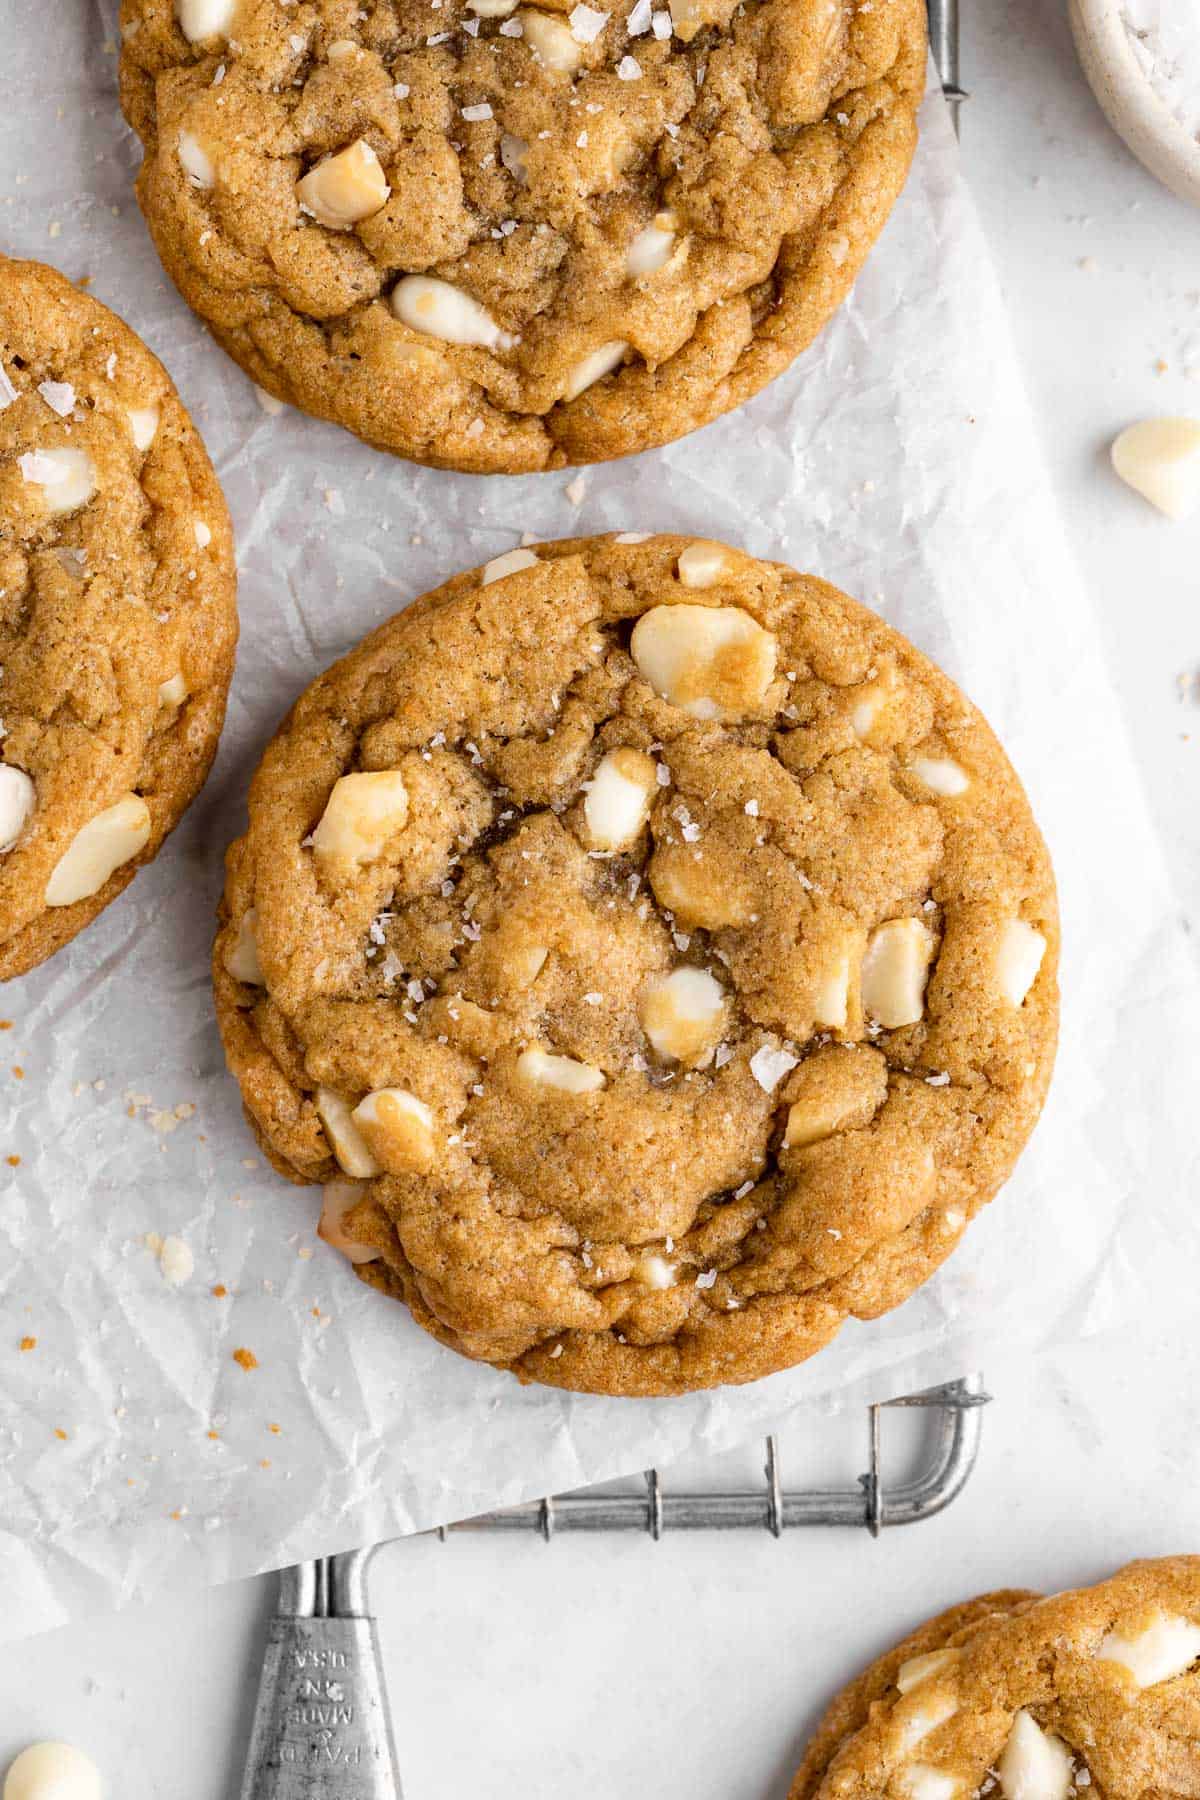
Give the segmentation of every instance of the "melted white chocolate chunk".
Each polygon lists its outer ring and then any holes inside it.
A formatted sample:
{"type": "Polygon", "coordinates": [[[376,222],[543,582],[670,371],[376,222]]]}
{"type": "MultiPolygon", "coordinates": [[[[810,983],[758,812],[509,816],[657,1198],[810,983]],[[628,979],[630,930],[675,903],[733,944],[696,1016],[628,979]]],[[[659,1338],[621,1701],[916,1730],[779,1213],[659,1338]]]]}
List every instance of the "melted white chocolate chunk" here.
{"type": "Polygon", "coordinates": [[[648,819],[652,799],[657,787],[655,763],[651,757],[635,749],[622,747],[607,754],[597,767],[590,781],[585,784],[584,819],[590,844],[598,850],[615,851],[625,849],[637,840],[648,819]]]}
{"type": "Polygon", "coordinates": [[[510,341],[499,325],[479,302],[459,288],[439,278],[421,275],[409,275],[402,278],[392,290],[390,305],[395,316],[414,330],[450,343],[494,349],[504,347],[510,341]]]}
{"type": "Polygon", "coordinates": [[[429,1106],[408,1090],[392,1087],[372,1091],[354,1108],[351,1117],[372,1155],[384,1170],[394,1174],[427,1173],[432,1164],[435,1150],[435,1118],[429,1106]]]}
{"type": "Polygon", "coordinates": [[[379,1174],[381,1170],[352,1116],[352,1107],[345,1097],[334,1090],[321,1086],[316,1092],[316,1109],[335,1159],[346,1174],[358,1180],[369,1179],[379,1174]]]}
{"type": "Polygon", "coordinates": [[[640,1016],[643,1029],[655,1052],[661,1057],[678,1061],[694,1061],[713,1049],[721,1037],[726,1017],[726,996],[721,984],[707,971],[691,967],[681,967],[650,985],[641,1001],[640,1016]]]}
{"type": "Polygon", "coordinates": [[[48,907],[68,906],[96,894],[118,869],[138,854],[149,839],[151,828],[149,807],[141,796],[129,793],[113,805],[103,810],[80,829],[50,875],[45,892],[45,901],[48,907]]]}
{"type": "Polygon", "coordinates": [[[337,779],[311,841],[316,857],[353,869],[377,861],[389,843],[407,822],[409,806],[407,790],[398,770],[352,773],[337,779]]]}
{"type": "Polygon", "coordinates": [[[35,806],[36,798],[34,783],[26,772],[12,765],[0,763],[0,854],[9,851],[16,845],[35,806]]]}
{"type": "Polygon", "coordinates": [[[954,1648],[945,1648],[910,1658],[901,1664],[896,1674],[896,1686],[902,1695],[953,1666],[961,1658],[961,1651],[954,1648]]]}
{"type": "Polygon", "coordinates": [[[1022,1005],[1039,973],[1046,949],[1046,941],[1042,933],[1021,919],[1013,919],[1004,926],[997,945],[995,965],[997,981],[1003,997],[1015,1008],[1022,1005]]]}
{"type": "Polygon", "coordinates": [[[176,13],[182,32],[190,43],[197,43],[213,36],[226,35],[233,22],[237,0],[176,0],[176,13]]]}
{"type": "Polygon", "coordinates": [[[1015,1715],[1010,1733],[997,1764],[997,1773],[1005,1800],[1067,1800],[1073,1791],[1073,1756],[1060,1738],[1045,1732],[1027,1710],[1021,1709],[1015,1715]]]}
{"type": "Polygon", "coordinates": [[[1176,1677],[1186,1671],[1200,1656],[1200,1626],[1182,1617],[1158,1611],[1138,1632],[1126,1633],[1115,1627],[1106,1634],[1096,1653],[1099,1659],[1113,1662],[1125,1669],[1139,1688],[1145,1688],[1176,1677]]]}
{"type": "Polygon", "coordinates": [[[227,972],[237,980],[251,986],[264,986],[265,982],[258,953],[256,933],[258,915],[256,908],[250,907],[241,916],[235,941],[227,950],[224,961],[227,972]]]}
{"type": "Polygon", "coordinates": [[[924,994],[936,940],[922,922],[912,917],[886,921],[871,934],[863,960],[861,976],[862,1002],[869,1018],[886,1029],[897,1029],[918,1022],[924,1014],[924,994]]]}
{"type": "Polygon", "coordinates": [[[75,448],[49,448],[26,453],[18,457],[18,466],[25,482],[40,489],[46,511],[52,516],[64,516],[81,508],[92,498],[96,490],[95,468],[87,451],[75,448]]]}
{"type": "Polygon", "coordinates": [[[390,188],[375,150],[361,137],[341,151],[327,157],[313,167],[295,186],[300,204],[323,225],[332,229],[347,230],[379,211],[389,198],[390,188]]]}
{"type": "Polygon", "coordinates": [[[529,548],[516,548],[493,559],[483,566],[480,585],[486,586],[535,565],[539,559],[529,548]]]}
{"type": "Polygon", "coordinates": [[[598,1091],[605,1086],[605,1076],[601,1070],[572,1058],[532,1048],[521,1053],[517,1060],[516,1071],[519,1078],[533,1086],[549,1088],[576,1095],[580,1095],[598,1091]]]}
{"type": "Polygon", "coordinates": [[[623,340],[613,340],[596,348],[578,362],[570,372],[563,394],[564,401],[573,400],[619,366],[629,348],[628,343],[623,340]]]}
{"type": "Polygon", "coordinates": [[[91,1758],[74,1746],[61,1742],[48,1741],[34,1744],[22,1751],[8,1769],[3,1791],[3,1800],[102,1800],[103,1789],[99,1770],[91,1758]]]}
{"type": "Polygon", "coordinates": [[[736,607],[711,607],[682,603],[651,608],[640,617],[631,637],[631,653],[640,673],[659,695],[694,718],[705,719],[733,718],[760,706],[775,674],[776,640],[745,611],[736,607]]]}

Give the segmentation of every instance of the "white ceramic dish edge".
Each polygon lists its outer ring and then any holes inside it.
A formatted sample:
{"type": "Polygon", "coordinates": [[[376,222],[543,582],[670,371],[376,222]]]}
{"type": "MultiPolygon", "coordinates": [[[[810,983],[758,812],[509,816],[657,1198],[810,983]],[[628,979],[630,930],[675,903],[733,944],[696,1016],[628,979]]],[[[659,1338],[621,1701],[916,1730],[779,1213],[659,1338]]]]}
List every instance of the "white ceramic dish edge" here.
{"type": "Polygon", "coordinates": [[[1069,16],[1083,70],[1110,123],[1145,167],[1181,198],[1200,206],[1200,143],[1193,139],[1150,85],[1131,47],[1119,0],[1069,0],[1069,16]]]}

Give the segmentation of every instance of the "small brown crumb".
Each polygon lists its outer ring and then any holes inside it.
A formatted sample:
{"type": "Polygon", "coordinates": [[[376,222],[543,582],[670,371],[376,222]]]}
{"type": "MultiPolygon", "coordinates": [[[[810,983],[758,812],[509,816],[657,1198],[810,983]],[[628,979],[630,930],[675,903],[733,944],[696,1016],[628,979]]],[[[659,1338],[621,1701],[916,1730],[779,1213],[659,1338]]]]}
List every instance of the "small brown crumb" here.
{"type": "Polygon", "coordinates": [[[169,1516],[172,1520],[177,1522],[182,1520],[184,1513],[180,1510],[173,1510],[169,1516]]]}
{"type": "Polygon", "coordinates": [[[269,1432],[274,1435],[281,1435],[281,1426],[277,1423],[269,1423],[268,1428],[269,1432]]]}
{"type": "Polygon", "coordinates": [[[217,1283],[211,1290],[212,1296],[219,1299],[227,1297],[228,1293],[227,1287],[222,1283],[217,1283]]]}
{"type": "Polygon", "coordinates": [[[5,1031],[13,1029],[14,1021],[7,1019],[0,1019],[0,1031],[5,1031]]]}
{"type": "Polygon", "coordinates": [[[6,1161],[8,1165],[15,1168],[21,1164],[21,1158],[19,1154],[14,1153],[7,1156],[6,1161]]]}
{"type": "Polygon", "coordinates": [[[38,1340],[33,1336],[25,1336],[20,1341],[19,1348],[21,1352],[26,1353],[31,1352],[36,1349],[38,1340]]]}
{"type": "Polygon", "coordinates": [[[261,1459],[259,1463],[259,1467],[264,1470],[270,1469],[271,1463],[269,1459],[261,1459]]]}
{"type": "Polygon", "coordinates": [[[208,1431],[207,1436],[210,1440],[219,1441],[220,1433],[214,1429],[208,1431]]]}
{"type": "Polygon", "coordinates": [[[13,1065],[12,1070],[12,1074],[17,1080],[24,1079],[25,1072],[23,1067],[19,1065],[13,1065]]]}
{"type": "Polygon", "coordinates": [[[259,1367],[258,1359],[250,1349],[241,1346],[233,1352],[233,1359],[243,1370],[248,1372],[259,1367]]]}
{"type": "Polygon", "coordinates": [[[68,1436],[67,1432],[60,1428],[55,1428],[54,1435],[60,1441],[64,1442],[68,1441],[68,1436]]]}

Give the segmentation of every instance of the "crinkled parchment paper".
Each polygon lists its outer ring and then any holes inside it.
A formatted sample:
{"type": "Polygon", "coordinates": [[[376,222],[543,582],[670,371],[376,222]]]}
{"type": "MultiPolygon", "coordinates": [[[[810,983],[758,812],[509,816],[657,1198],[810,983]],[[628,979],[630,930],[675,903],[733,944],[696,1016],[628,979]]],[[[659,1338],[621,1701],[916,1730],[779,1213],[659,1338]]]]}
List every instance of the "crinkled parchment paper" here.
{"type": "Polygon", "coordinates": [[[164,359],[205,436],[233,511],[241,562],[242,641],[228,724],[213,778],[166,849],[117,904],[47,967],[1,992],[0,1239],[0,1631],[24,1633],[174,1581],[223,1579],[748,1438],[806,1398],[893,1393],[1040,1345],[1111,1325],[1136,1308],[1188,1306],[1197,1250],[1194,1111],[1196,985],[1091,619],[1047,493],[988,257],[967,202],[941,100],[931,99],[913,178],[851,301],[813,350],[755,403],[673,448],[586,472],[485,481],[410,467],[289,410],[274,416],[193,319],[161,272],[131,194],[138,152],[117,108],[112,27],[95,0],[7,0],[0,138],[0,241],[9,252],[51,259],[121,313],[164,359]],[[1060,874],[1066,943],[1064,1039],[1051,1105],[1017,1174],[937,1280],[887,1320],[852,1327],[811,1365],[743,1389],[666,1402],[615,1402],[529,1388],[441,1349],[314,1238],[319,1193],[287,1187],[257,1157],[221,1054],[210,1006],[208,953],[225,847],[241,826],[246,781],[264,743],[298,690],[379,620],[451,573],[512,547],[526,530],[543,537],[609,529],[694,528],[819,573],[878,608],[954,676],[991,716],[1028,785],[1060,874]],[[172,1288],[145,1239],[181,1237],[196,1257],[192,1279],[172,1288]],[[259,1360],[248,1373],[232,1357],[244,1346],[259,1360]]]}

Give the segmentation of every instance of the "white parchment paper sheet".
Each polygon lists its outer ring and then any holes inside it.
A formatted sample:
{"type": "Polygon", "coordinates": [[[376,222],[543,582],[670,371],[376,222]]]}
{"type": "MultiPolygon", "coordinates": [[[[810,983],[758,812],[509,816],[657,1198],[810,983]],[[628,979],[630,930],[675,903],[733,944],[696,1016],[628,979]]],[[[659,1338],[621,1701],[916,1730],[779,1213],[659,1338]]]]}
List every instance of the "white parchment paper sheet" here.
{"type": "Polygon", "coordinates": [[[227,728],[214,776],[178,833],[125,897],[47,967],[1,993],[0,1126],[0,1222],[0,1634],[21,1634],[177,1580],[218,1580],[745,1439],[803,1400],[874,1397],[1116,1323],[1139,1307],[1188,1308],[1198,1246],[1191,1077],[1196,1051],[1196,973],[1180,932],[1092,621],[1047,494],[989,260],[966,198],[941,100],[931,99],[913,179],[849,305],[792,373],[744,410],[668,450],[586,472],[582,501],[567,498],[573,474],[485,481],[416,469],[290,411],[269,417],[248,381],[208,340],[161,273],[130,192],[139,153],[116,107],[114,50],[95,0],[3,0],[6,104],[0,110],[0,241],[8,252],[49,258],[119,311],[163,357],[204,433],[232,508],[240,551],[242,642],[227,728]],[[1064,1037],[1052,1102],[1017,1175],[939,1278],[886,1321],[850,1328],[811,1365],[747,1388],[672,1402],[613,1402],[532,1389],[443,1351],[313,1238],[320,1196],[286,1187],[255,1155],[211,1020],[207,955],[225,845],[240,827],[246,780],[272,727],[303,684],[380,619],[457,569],[511,548],[524,530],[545,537],[605,529],[698,529],[820,573],[878,608],[962,683],[994,721],[1028,785],[1060,870],[1066,944],[1064,1037]],[[194,1249],[197,1273],[181,1291],[168,1288],[144,1238],[177,1233],[194,1249]],[[231,1357],[249,1346],[261,1367],[246,1374],[231,1357]]]}

